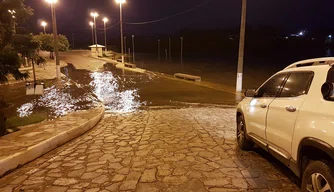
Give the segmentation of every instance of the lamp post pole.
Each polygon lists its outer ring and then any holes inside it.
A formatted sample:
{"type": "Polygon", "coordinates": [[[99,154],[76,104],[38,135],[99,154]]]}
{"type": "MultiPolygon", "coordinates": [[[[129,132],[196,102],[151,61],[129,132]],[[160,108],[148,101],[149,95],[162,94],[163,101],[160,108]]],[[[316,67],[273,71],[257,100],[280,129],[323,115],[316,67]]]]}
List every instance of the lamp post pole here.
{"type": "Polygon", "coordinates": [[[105,52],[107,52],[107,41],[106,28],[106,24],[108,21],[108,19],[106,18],[103,19],[104,25],[104,29],[105,43],[105,52]]]}
{"type": "MultiPolygon", "coordinates": [[[[126,53],[127,55],[127,39],[125,35],[124,40],[125,55],[126,53]]],[[[126,59],[125,58],[125,60],[126,60],[126,59]]]]}
{"type": "Polygon", "coordinates": [[[94,24],[95,38],[95,42],[96,48],[97,56],[99,56],[98,46],[97,41],[97,31],[96,27],[97,29],[96,22],[97,13],[95,14],[94,14],[93,18],[94,16],[94,24]]]}
{"type": "Polygon", "coordinates": [[[169,38],[169,59],[170,63],[172,59],[171,56],[171,38],[169,38]]]}
{"type": "Polygon", "coordinates": [[[181,39],[181,63],[183,63],[183,37],[179,38],[181,39]]]}
{"type": "Polygon", "coordinates": [[[59,56],[58,39],[57,29],[56,16],[56,11],[54,3],[55,2],[57,1],[55,0],[51,1],[49,1],[51,5],[52,21],[53,30],[54,42],[54,48],[56,60],[56,66],[57,80],[61,81],[60,68],[60,61],[59,56]]]}
{"type": "Polygon", "coordinates": [[[160,61],[160,39],[158,39],[158,61],[160,61]]]}
{"type": "Polygon", "coordinates": [[[89,23],[92,29],[92,44],[93,46],[95,42],[94,41],[94,24],[95,23],[91,22],[89,23]]]}
{"type": "Polygon", "coordinates": [[[123,34],[123,19],[122,8],[122,4],[125,3],[125,0],[116,0],[116,2],[120,4],[120,25],[121,41],[121,48],[122,62],[124,65],[124,49],[123,34]]]}
{"type": "Polygon", "coordinates": [[[247,0],[242,0],[242,12],[241,21],[239,47],[238,65],[237,74],[236,90],[237,92],[241,92],[242,90],[243,76],[243,72],[244,54],[245,37],[246,25],[247,7],[247,0]]]}
{"type": "Polygon", "coordinates": [[[135,38],[134,40],[135,36],[133,34],[132,37],[132,45],[133,59],[133,63],[135,63],[135,38]]]}
{"type": "Polygon", "coordinates": [[[94,23],[93,24],[95,32],[95,43],[97,56],[99,56],[98,46],[97,39],[97,28],[96,30],[97,27],[96,22],[96,18],[100,15],[96,12],[91,12],[91,14],[90,14],[94,19],[94,23]]]}

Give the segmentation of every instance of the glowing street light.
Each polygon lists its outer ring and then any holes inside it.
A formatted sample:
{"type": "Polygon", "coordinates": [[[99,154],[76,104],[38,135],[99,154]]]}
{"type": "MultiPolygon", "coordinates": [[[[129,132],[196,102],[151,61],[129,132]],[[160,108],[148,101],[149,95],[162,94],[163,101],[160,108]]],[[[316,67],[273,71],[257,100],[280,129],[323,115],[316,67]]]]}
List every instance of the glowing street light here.
{"type": "Polygon", "coordinates": [[[15,15],[13,15],[17,12],[14,10],[8,10],[8,11],[12,16],[12,18],[15,18],[15,15]]]}
{"type": "Polygon", "coordinates": [[[123,36],[123,23],[122,8],[122,4],[126,3],[126,0],[116,0],[116,3],[120,4],[120,25],[121,41],[121,47],[122,61],[123,65],[124,63],[124,49],[123,45],[124,47],[123,36]]]}
{"type": "Polygon", "coordinates": [[[94,43],[94,23],[93,22],[89,22],[90,27],[91,25],[92,31],[92,46],[94,43]]]}
{"type": "Polygon", "coordinates": [[[16,24],[14,20],[15,20],[16,16],[15,17],[16,11],[14,10],[8,10],[8,12],[12,15],[13,27],[14,33],[16,33],[16,24]]]}
{"type": "Polygon", "coordinates": [[[44,0],[47,2],[51,4],[57,3],[59,1],[57,0],[44,0]]]}
{"type": "Polygon", "coordinates": [[[56,18],[56,14],[55,3],[59,2],[57,1],[59,0],[44,0],[51,5],[52,23],[53,32],[54,40],[54,49],[56,57],[56,69],[57,79],[60,80],[61,80],[60,65],[59,55],[58,40],[57,27],[56,18]]]}
{"type": "Polygon", "coordinates": [[[97,42],[97,38],[96,23],[96,18],[100,15],[96,12],[91,12],[91,16],[94,18],[94,22],[95,36],[95,40],[96,48],[97,56],[99,56],[98,47],[97,42]]]}
{"type": "Polygon", "coordinates": [[[44,34],[46,34],[46,30],[47,22],[43,21],[42,20],[41,25],[44,29],[44,34]]]}
{"type": "Polygon", "coordinates": [[[108,18],[104,17],[103,20],[104,24],[104,28],[105,40],[105,52],[107,52],[107,42],[106,29],[106,23],[109,21],[108,18]]]}

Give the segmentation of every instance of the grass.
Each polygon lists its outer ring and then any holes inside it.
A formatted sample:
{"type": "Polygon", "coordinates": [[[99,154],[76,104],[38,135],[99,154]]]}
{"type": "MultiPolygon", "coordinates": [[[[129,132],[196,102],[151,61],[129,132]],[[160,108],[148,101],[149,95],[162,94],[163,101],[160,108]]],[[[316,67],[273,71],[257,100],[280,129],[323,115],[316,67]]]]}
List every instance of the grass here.
{"type": "Polygon", "coordinates": [[[45,113],[34,113],[27,117],[11,117],[7,119],[6,124],[6,128],[8,129],[12,129],[14,132],[19,130],[18,127],[23,126],[29,125],[37,123],[44,121],[47,117],[47,114],[45,113]]]}

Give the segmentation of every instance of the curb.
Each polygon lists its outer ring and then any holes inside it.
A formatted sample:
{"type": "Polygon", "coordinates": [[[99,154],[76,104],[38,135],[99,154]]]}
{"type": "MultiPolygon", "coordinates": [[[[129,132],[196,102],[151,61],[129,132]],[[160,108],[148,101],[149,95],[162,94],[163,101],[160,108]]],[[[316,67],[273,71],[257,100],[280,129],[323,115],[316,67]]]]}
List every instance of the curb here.
{"type": "Polygon", "coordinates": [[[125,67],[122,63],[116,62],[118,61],[113,61],[111,60],[106,58],[102,58],[91,56],[93,58],[99,60],[104,61],[108,63],[108,62],[112,62],[116,63],[115,66],[118,69],[123,69],[129,71],[135,72],[137,73],[141,73],[143,74],[147,72],[147,70],[139,68],[134,68],[136,69],[125,67]]]}
{"type": "Polygon", "coordinates": [[[105,110],[104,106],[101,106],[101,113],[95,117],[89,120],[85,123],[77,127],[71,129],[67,131],[61,133],[57,135],[28,148],[24,152],[16,153],[0,161],[0,178],[10,171],[35,159],[66,143],[79,136],[91,129],[101,120],[104,115],[105,110]]]}

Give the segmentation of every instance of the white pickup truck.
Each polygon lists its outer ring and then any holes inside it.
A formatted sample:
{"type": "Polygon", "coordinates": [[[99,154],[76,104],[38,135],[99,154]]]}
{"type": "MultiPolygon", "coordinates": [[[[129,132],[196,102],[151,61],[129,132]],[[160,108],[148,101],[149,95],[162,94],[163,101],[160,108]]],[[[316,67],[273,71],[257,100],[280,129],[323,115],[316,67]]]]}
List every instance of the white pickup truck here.
{"type": "Polygon", "coordinates": [[[301,191],[325,192],[334,191],[334,79],[334,58],[320,58],[301,61],[293,64],[274,75],[256,90],[247,90],[245,94],[246,98],[238,105],[237,112],[237,139],[239,147],[244,150],[250,150],[255,143],[278,159],[292,170],[301,180],[301,191]]]}

